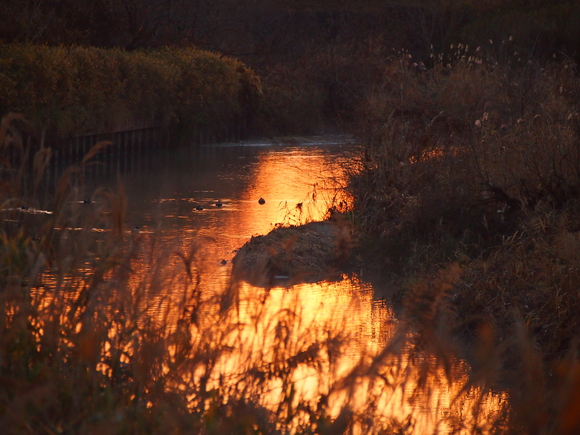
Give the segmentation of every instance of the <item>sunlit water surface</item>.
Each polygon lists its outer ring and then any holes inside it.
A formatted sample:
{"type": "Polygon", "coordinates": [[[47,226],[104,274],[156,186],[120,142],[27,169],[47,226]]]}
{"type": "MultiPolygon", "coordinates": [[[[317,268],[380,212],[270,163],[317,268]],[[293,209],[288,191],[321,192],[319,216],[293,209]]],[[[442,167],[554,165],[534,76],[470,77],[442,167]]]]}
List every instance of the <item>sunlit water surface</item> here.
{"type": "MultiPolygon", "coordinates": [[[[451,368],[438,367],[425,356],[409,356],[412,350],[384,352],[385,346],[390,345],[398,323],[389,304],[376,298],[372,284],[365,281],[362,271],[358,274],[340,275],[329,281],[268,289],[255,288],[243,282],[236,289],[236,303],[229,320],[237,327],[226,339],[233,350],[219,360],[220,381],[240,382],[239,373],[257,363],[275,362],[282,344],[291,353],[316,352],[320,361],[316,364],[303,364],[292,374],[297,397],[315,402],[324,394],[328,396],[330,410],[336,415],[345,401],[349,401],[351,407],[363,407],[370,401],[377,402],[372,418],[405,422],[416,433],[468,433],[467,428],[479,427],[484,432],[494,413],[500,409],[505,396],[486,394],[477,387],[466,388],[469,366],[456,358],[451,368]],[[368,371],[347,388],[336,388],[336,382],[363,368],[368,371]],[[382,354],[380,367],[373,367],[372,360],[382,354]],[[324,343],[325,357],[320,353],[316,343],[324,343]],[[338,343],[336,356],[329,350],[334,342],[338,343]]],[[[349,199],[340,189],[346,182],[345,168],[355,165],[355,146],[344,138],[312,138],[305,140],[274,144],[266,142],[215,145],[159,151],[149,155],[121,174],[107,174],[108,180],[113,185],[120,179],[128,199],[127,223],[140,236],[176,252],[189,252],[197,248],[195,267],[200,276],[199,290],[207,301],[228,288],[232,261],[236,251],[254,235],[266,235],[277,223],[296,224],[322,219],[331,205],[347,204],[349,199]]],[[[216,329],[217,308],[200,314],[199,329],[216,329]]],[[[270,394],[261,398],[264,405],[274,407],[281,396],[280,386],[273,383],[270,394]]]]}

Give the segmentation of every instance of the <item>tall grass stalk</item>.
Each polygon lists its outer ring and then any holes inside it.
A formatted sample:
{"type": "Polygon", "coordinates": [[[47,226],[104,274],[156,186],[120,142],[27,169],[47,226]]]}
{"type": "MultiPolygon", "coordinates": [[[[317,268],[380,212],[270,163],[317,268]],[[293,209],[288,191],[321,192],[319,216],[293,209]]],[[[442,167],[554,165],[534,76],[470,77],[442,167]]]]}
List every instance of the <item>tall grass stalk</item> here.
{"type": "MultiPolygon", "coordinates": [[[[71,178],[74,168],[61,181],[53,198],[53,214],[42,215],[40,223],[29,219],[37,209],[12,207],[13,201],[34,201],[17,183],[25,183],[19,169],[3,161],[2,165],[2,227],[0,313],[0,424],[10,433],[232,433],[413,433],[421,432],[442,433],[502,432],[510,423],[510,412],[503,396],[490,392],[481,378],[477,384],[470,382],[466,365],[452,357],[447,346],[438,346],[445,334],[433,334],[425,341],[422,332],[405,321],[391,331],[385,345],[356,352],[344,313],[331,308],[335,303],[324,292],[321,296],[328,304],[319,310],[303,305],[302,299],[312,288],[259,290],[234,280],[218,292],[204,288],[203,252],[196,243],[185,248],[161,247],[154,238],[125,230],[124,221],[125,205],[122,190],[96,190],[89,205],[72,201],[71,178]]],[[[16,119],[6,119],[0,144],[9,144],[19,130],[16,119]]],[[[452,271],[434,284],[437,291],[447,292],[457,272],[452,271]]],[[[26,172],[30,160],[22,160],[26,172]]]]}

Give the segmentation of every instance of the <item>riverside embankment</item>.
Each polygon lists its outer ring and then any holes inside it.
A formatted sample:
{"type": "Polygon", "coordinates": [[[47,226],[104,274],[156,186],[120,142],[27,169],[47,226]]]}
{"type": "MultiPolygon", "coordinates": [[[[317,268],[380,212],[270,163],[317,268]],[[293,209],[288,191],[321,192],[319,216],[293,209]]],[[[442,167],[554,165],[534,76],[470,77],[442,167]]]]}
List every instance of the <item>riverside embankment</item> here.
{"type": "Polygon", "coordinates": [[[435,57],[435,67],[428,70],[419,69],[407,55],[392,59],[381,85],[361,106],[359,133],[363,169],[351,178],[350,188],[354,196],[358,222],[368,243],[375,245],[378,259],[382,266],[402,278],[399,295],[401,299],[439,301],[445,325],[477,338],[480,328],[493,330],[500,342],[511,342],[511,346],[498,345],[498,352],[512,360],[514,350],[521,346],[522,335],[529,335],[534,346],[545,359],[552,361],[578,349],[580,298],[577,291],[580,251],[578,232],[580,170],[578,100],[580,89],[576,64],[568,58],[555,56],[550,62],[542,63],[518,55],[508,39],[497,48],[512,54],[503,61],[483,54],[488,47],[474,48],[459,44],[451,58],[435,57]],[[450,264],[459,264],[461,272],[444,284],[438,276],[438,270],[446,270],[450,264]]]}
{"type": "Polygon", "coordinates": [[[22,114],[50,136],[59,138],[150,127],[180,126],[192,130],[203,130],[206,137],[214,136],[218,139],[241,129],[250,130],[260,103],[261,93],[261,82],[258,76],[240,61],[195,48],[169,48],[128,52],[120,49],[104,49],[92,47],[69,47],[26,44],[1,44],[0,49],[0,113],[18,112],[22,114]]]}

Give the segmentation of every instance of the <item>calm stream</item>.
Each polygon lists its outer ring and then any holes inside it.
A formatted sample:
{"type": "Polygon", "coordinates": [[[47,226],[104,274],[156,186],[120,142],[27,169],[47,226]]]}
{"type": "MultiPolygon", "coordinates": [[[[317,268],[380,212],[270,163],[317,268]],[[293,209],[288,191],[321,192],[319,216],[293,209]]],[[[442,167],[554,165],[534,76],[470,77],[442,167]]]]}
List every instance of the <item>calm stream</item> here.
{"type": "MultiPolygon", "coordinates": [[[[211,145],[149,152],[122,170],[101,173],[94,180],[95,184],[106,182],[115,187],[120,180],[127,196],[127,223],[143,238],[155,238],[156,243],[176,251],[186,251],[193,246],[200,247],[196,265],[202,277],[200,288],[204,295],[217,294],[227,287],[234,253],[254,235],[265,235],[277,224],[298,224],[321,219],[333,203],[348,201],[340,189],[346,180],[345,167],[353,161],[355,145],[342,137],[332,138],[323,137],[274,143],[266,141],[211,145]]],[[[320,391],[327,390],[330,383],[349,372],[358,362],[378,354],[392,337],[398,322],[388,303],[375,297],[377,291],[362,272],[358,274],[340,275],[331,281],[298,284],[291,288],[278,287],[270,289],[254,288],[244,282],[239,286],[238,307],[234,314],[239,330],[232,346],[236,350],[220,363],[224,374],[233,373],[255,355],[266,359],[275,343],[271,333],[273,318],[279,324],[282,316],[295,346],[305,346],[338,334],[349,338],[341,358],[317,369],[306,365],[295,380],[297,391],[306,398],[317,400],[320,391]]],[[[468,427],[475,421],[484,429],[488,417],[506,397],[485,393],[474,387],[461,391],[468,380],[468,365],[457,358],[452,371],[453,383],[446,382],[443,368],[433,368],[426,379],[420,376],[416,358],[408,358],[404,352],[392,363],[397,370],[389,370],[381,387],[358,384],[354,395],[362,404],[371,394],[381,396],[379,415],[387,419],[393,416],[403,422],[411,416],[416,433],[446,433],[456,424],[445,420],[451,415],[460,416],[468,427]],[[419,382],[427,382],[429,394],[421,395],[415,390],[419,382]]],[[[337,393],[335,399],[337,413],[342,397],[337,393]]],[[[79,200],[86,193],[79,190],[79,200]]]]}

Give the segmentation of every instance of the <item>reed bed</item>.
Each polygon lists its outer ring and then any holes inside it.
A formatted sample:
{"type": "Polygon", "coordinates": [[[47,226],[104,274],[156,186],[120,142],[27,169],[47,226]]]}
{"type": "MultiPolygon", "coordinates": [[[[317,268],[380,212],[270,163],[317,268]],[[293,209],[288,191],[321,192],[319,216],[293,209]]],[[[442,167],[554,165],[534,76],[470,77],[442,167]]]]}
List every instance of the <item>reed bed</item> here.
{"type": "Polygon", "coordinates": [[[252,71],[239,61],[194,48],[169,48],[154,50],[129,52],[118,49],[49,46],[26,44],[1,44],[0,49],[0,113],[19,112],[47,132],[60,137],[148,126],[162,126],[179,123],[186,127],[202,126],[214,131],[246,122],[258,108],[261,92],[261,81],[252,71]]]}

